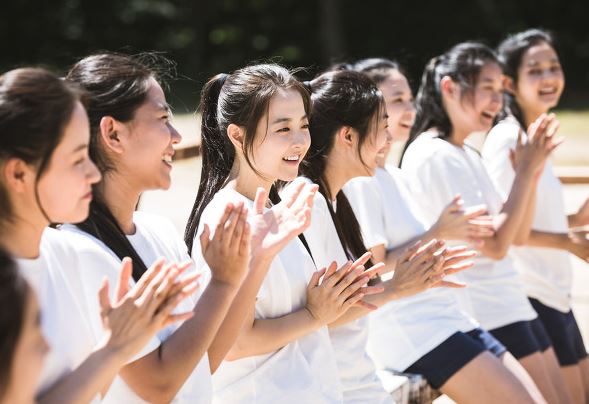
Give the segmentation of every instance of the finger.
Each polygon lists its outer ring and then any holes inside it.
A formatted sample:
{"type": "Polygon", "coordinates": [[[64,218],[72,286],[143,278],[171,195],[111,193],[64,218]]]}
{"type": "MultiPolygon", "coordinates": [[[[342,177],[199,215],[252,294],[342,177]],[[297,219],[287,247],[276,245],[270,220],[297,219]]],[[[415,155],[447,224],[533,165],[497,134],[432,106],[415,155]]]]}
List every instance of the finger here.
{"type": "Polygon", "coordinates": [[[225,224],[229,218],[232,214],[234,209],[234,207],[233,203],[229,202],[225,207],[225,209],[221,217],[217,223],[215,231],[215,234],[213,235],[213,239],[220,241],[222,241],[223,235],[223,229],[225,228],[225,224]]]}
{"type": "Polygon", "coordinates": [[[256,192],[256,196],[254,202],[254,214],[263,214],[265,206],[266,206],[267,200],[268,195],[266,191],[263,187],[258,187],[256,192]]]}
{"type": "Polygon", "coordinates": [[[359,300],[354,304],[355,306],[360,307],[373,311],[378,309],[378,306],[375,305],[367,302],[363,300],[359,300]]]}
{"type": "Polygon", "coordinates": [[[372,257],[372,253],[369,251],[366,252],[352,264],[352,269],[357,268],[355,267],[361,266],[367,263],[370,258],[372,257]]]}
{"type": "MultiPolygon", "coordinates": [[[[349,297],[342,305],[342,309],[344,312],[348,310],[351,306],[355,305],[359,302],[365,297],[362,293],[359,293],[349,297]]],[[[371,307],[369,306],[376,307],[367,302],[363,302],[368,306],[363,305],[363,307],[371,307]]]]}
{"type": "Polygon", "coordinates": [[[467,287],[465,283],[450,281],[445,280],[441,280],[437,282],[431,287],[438,287],[457,288],[462,288],[467,287]]]}
{"type": "Polygon", "coordinates": [[[470,260],[477,256],[477,253],[474,251],[471,251],[455,255],[446,259],[445,258],[444,265],[445,267],[455,265],[466,260],[470,260]]]}
{"type": "Polygon", "coordinates": [[[451,213],[460,211],[464,202],[460,194],[457,194],[453,199],[446,207],[445,209],[446,211],[451,213]]]}
{"type": "MultiPolygon", "coordinates": [[[[339,297],[344,299],[345,300],[360,289],[360,288],[364,287],[368,283],[369,279],[368,277],[361,277],[354,282],[350,284],[338,293],[339,297]]],[[[352,278],[355,279],[357,278],[352,278]]]]}
{"type": "Polygon", "coordinates": [[[515,169],[517,165],[516,162],[516,153],[514,149],[509,149],[509,157],[512,167],[513,168],[515,169]]]}
{"type": "Polygon", "coordinates": [[[385,264],[382,262],[380,262],[374,265],[363,273],[363,276],[367,276],[371,279],[372,279],[377,276],[380,275],[385,268],[385,264]]]}
{"type": "Polygon", "coordinates": [[[109,284],[108,280],[105,276],[102,281],[102,284],[99,290],[98,294],[99,302],[101,309],[103,313],[108,313],[112,307],[111,305],[109,293],[109,284]]]}
{"type": "Polygon", "coordinates": [[[451,275],[471,268],[474,266],[474,262],[470,261],[468,261],[462,263],[444,267],[444,274],[447,275],[451,275]]]}
{"type": "Polygon", "coordinates": [[[167,278],[170,272],[175,269],[175,264],[170,264],[172,265],[167,265],[151,280],[137,300],[138,305],[145,305],[150,308],[154,311],[161,302],[161,299],[158,299],[159,296],[154,296],[159,287],[167,278]],[[154,304],[151,303],[158,303],[154,304]]]}
{"type": "Polygon", "coordinates": [[[220,241],[222,241],[224,248],[229,248],[233,239],[234,232],[242,212],[243,206],[243,202],[239,202],[234,208],[229,218],[222,229],[223,233],[220,241]]]}
{"type": "Polygon", "coordinates": [[[193,317],[194,316],[194,312],[193,311],[189,311],[184,313],[168,315],[164,321],[160,328],[161,329],[165,328],[172,324],[180,322],[184,322],[193,317]]]}
{"type": "Polygon", "coordinates": [[[201,274],[192,274],[179,281],[176,281],[173,286],[170,290],[167,297],[168,298],[189,288],[191,288],[196,284],[198,280],[201,276],[201,274]]]}
{"type": "Polygon", "coordinates": [[[242,234],[241,239],[239,243],[239,254],[243,256],[249,254],[250,250],[251,234],[251,229],[250,224],[246,221],[244,225],[242,234]]]}
{"type": "MultiPolygon", "coordinates": [[[[322,275],[323,276],[326,272],[326,267],[322,269],[314,272],[308,284],[307,289],[309,290],[319,286],[319,281],[322,275]]],[[[331,266],[335,264],[333,262],[330,266],[331,269],[331,266]]]]}
{"type": "Polygon", "coordinates": [[[486,205],[475,205],[477,206],[472,206],[464,210],[464,218],[470,220],[478,217],[482,215],[486,215],[488,213],[488,209],[486,205]]]}
{"type": "Polygon", "coordinates": [[[152,282],[155,277],[159,275],[163,268],[165,263],[165,259],[159,258],[142,276],[132,290],[134,298],[140,297],[144,292],[148,285],[152,282]]]}
{"type": "Polygon", "coordinates": [[[122,261],[115,295],[116,297],[116,302],[121,301],[128,292],[130,288],[130,281],[133,267],[131,258],[125,257],[122,261]]]}
{"type": "Polygon", "coordinates": [[[378,294],[384,292],[384,287],[378,286],[366,286],[358,289],[359,291],[365,295],[371,295],[378,294]]]}
{"type": "Polygon", "coordinates": [[[247,219],[248,211],[247,207],[243,206],[238,217],[237,222],[232,235],[230,247],[233,247],[234,251],[238,251],[240,247],[240,243],[245,226],[247,223],[247,219]]]}
{"type": "Polygon", "coordinates": [[[283,200],[287,208],[288,207],[289,208],[293,206],[301,194],[303,190],[307,184],[305,182],[301,181],[298,183],[294,184],[294,186],[291,193],[287,195],[285,199],[283,200]]]}
{"type": "Polygon", "coordinates": [[[203,255],[204,256],[208,248],[210,241],[210,230],[209,225],[205,223],[203,227],[203,231],[201,233],[200,237],[201,251],[203,255]]]}
{"type": "Polygon", "coordinates": [[[399,261],[401,263],[409,261],[417,252],[421,246],[423,241],[419,240],[418,241],[413,244],[413,245],[406,249],[404,253],[400,256],[399,261]]]}
{"type": "MultiPolygon", "coordinates": [[[[523,139],[523,130],[520,128],[518,131],[518,133],[516,147],[523,147],[524,144],[523,139]]],[[[530,126],[528,133],[530,133],[530,126]]]]}
{"type": "Polygon", "coordinates": [[[349,273],[352,263],[349,261],[345,263],[345,264],[330,275],[326,274],[324,278],[324,282],[325,286],[329,288],[333,288],[345,275],[349,273]]]}

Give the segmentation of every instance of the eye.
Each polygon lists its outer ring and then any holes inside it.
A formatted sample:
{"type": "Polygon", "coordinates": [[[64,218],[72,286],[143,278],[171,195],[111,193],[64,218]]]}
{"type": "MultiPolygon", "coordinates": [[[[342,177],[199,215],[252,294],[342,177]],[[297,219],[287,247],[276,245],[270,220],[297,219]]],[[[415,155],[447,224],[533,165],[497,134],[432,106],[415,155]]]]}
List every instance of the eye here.
{"type": "Polygon", "coordinates": [[[555,65],[550,68],[551,73],[552,72],[557,72],[561,71],[561,66],[559,65],[555,65]]]}
{"type": "Polygon", "coordinates": [[[289,132],[290,130],[290,128],[288,127],[285,127],[278,129],[277,132],[284,133],[289,132]]]}
{"type": "Polygon", "coordinates": [[[307,123],[303,124],[301,128],[307,130],[308,130],[310,125],[308,124],[310,123],[307,123]]]}
{"type": "Polygon", "coordinates": [[[77,166],[78,166],[85,162],[86,158],[87,157],[83,157],[81,158],[80,158],[74,161],[74,165],[77,166]]]}
{"type": "Polygon", "coordinates": [[[531,69],[530,71],[529,69],[529,74],[532,75],[537,75],[541,74],[541,73],[540,69],[531,69]]]}

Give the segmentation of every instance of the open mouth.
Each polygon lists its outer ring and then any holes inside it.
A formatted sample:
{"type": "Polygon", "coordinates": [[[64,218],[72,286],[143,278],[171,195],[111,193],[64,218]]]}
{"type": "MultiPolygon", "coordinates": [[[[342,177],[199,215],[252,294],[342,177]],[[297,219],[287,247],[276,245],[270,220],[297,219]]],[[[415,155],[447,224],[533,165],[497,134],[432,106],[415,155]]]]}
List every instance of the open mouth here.
{"type": "Polygon", "coordinates": [[[481,114],[481,115],[484,119],[492,121],[495,117],[496,115],[497,114],[486,111],[483,111],[481,114]]]}
{"type": "Polygon", "coordinates": [[[162,161],[167,164],[171,166],[173,161],[173,154],[164,154],[162,157],[162,161]]]}
{"type": "Polygon", "coordinates": [[[410,130],[412,126],[412,123],[406,123],[402,122],[398,124],[400,125],[399,126],[403,128],[403,129],[410,130]]]}
{"type": "Polygon", "coordinates": [[[301,156],[299,155],[291,155],[289,156],[283,157],[283,161],[285,161],[289,163],[298,163],[300,160],[301,156]]]}
{"type": "Polygon", "coordinates": [[[541,96],[549,96],[556,95],[557,91],[557,88],[555,87],[545,87],[547,88],[540,89],[539,94],[541,96]]]}

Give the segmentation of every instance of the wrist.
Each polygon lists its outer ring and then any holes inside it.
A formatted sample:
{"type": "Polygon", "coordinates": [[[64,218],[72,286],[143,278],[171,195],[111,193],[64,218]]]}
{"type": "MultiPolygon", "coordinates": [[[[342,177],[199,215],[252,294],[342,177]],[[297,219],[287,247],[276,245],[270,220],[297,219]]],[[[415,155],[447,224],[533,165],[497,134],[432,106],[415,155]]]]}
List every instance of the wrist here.
{"type": "Polygon", "coordinates": [[[213,276],[210,281],[207,287],[208,290],[215,291],[216,293],[229,295],[233,294],[233,295],[237,293],[241,284],[241,281],[237,282],[232,281],[230,282],[223,280],[218,279],[213,276]]]}
{"type": "Polygon", "coordinates": [[[118,344],[113,341],[111,332],[110,331],[105,333],[105,334],[94,350],[95,354],[101,357],[101,360],[105,362],[110,362],[120,367],[124,366],[132,357],[132,353],[126,352],[125,348],[125,344],[118,344]]]}
{"type": "Polygon", "coordinates": [[[322,321],[319,317],[314,314],[312,309],[310,309],[308,305],[305,305],[302,311],[304,315],[307,319],[310,324],[315,328],[318,328],[327,324],[327,322],[322,321]]]}
{"type": "Polygon", "coordinates": [[[578,219],[578,214],[576,213],[568,216],[568,221],[569,227],[578,227],[579,220],[578,219]]]}

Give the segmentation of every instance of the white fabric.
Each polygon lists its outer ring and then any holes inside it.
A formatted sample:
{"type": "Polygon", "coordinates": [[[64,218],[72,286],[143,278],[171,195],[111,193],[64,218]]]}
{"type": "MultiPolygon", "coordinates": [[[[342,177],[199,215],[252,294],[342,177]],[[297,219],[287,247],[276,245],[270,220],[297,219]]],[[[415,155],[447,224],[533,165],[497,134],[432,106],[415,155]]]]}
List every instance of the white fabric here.
{"type": "MultiPolygon", "coordinates": [[[[409,147],[404,157],[402,167],[410,186],[416,202],[420,207],[428,226],[433,224],[443,210],[456,194],[461,194],[465,208],[476,205],[485,204],[492,215],[498,214],[502,206],[502,199],[495,189],[477,153],[468,147],[457,147],[429,132],[420,135],[409,147]]],[[[475,258],[475,266],[456,275],[457,278],[467,283],[467,287],[456,292],[460,299],[463,309],[479,321],[483,328],[490,330],[520,321],[528,321],[537,317],[527,298],[520,279],[509,254],[501,260],[494,260],[481,255],[475,258]]]]}
{"type": "MultiPolygon", "coordinates": [[[[420,358],[434,349],[449,337],[458,331],[467,332],[475,329],[479,324],[463,311],[453,290],[441,288],[434,288],[413,296],[389,302],[370,315],[369,352],[379,367],[401,371],[405,370],[420,358]]],[[[427,227],[420,218],[419,206],[412,200],[402,178],[402,171],[390,165],[387,169],[377,168],[375,177],[365,177],[354,179],[346,184],[344,191],[350,202],[363,231],[366,248],[372,248],[382,243],[388,250],[393,249],[425,233],[427,227]]]]}
{"type": "MultiPolygon", "coordinates": [[[[335,328],[330,328],[329,333],[335,353],[340,377],[343,387],[345,403],[392,403],[393,399],[385,390],[376,374],[376,370],[373,362],[367,354],[366,349],[368,338],[368,315],[335,328]]],[[[329,266],[331,262],[335,261],[339,267],[345,264],[348,259],[339,238],[325,199],[321,193],[317,192],[315,196],[311,217],[311,225],[304,233],[317,268],[323,268],[329,266]]],[[[302,182],[312,183],[309,179],[301,177],[288,186],[302,182]]]]}
{"type": "MultiPolygon", "coordinates": [[[[118,279],[121,261],[103,242],[71,225],[65,225],[60,228],[71,241],[83,266],[82,271],[84,284],[89,306],[95,304],[94,311],[98,310],[97,294],[103,278],[108,277],[113,293],[118,279]]],[[[176,231],[172,223],[161,217],[144,212],[135,212],[133,219],[136,229],[135,234],[127,237],[140,257],[148,267],[161,257],[168,261],[183,262],[189,259],[185,244],[176,231]]],[[[210,403],[212,399],[212,382],[207,354],[205,354],[174,398],[173,403],[210,403]]],[[[128,386],[118,376],[114,381],[103,401],[107,403],[145,403],[142,399],[128,386]]],[[[135,360],[151,352],[158,347],[159,343],[164,341],[182,324],[174,324],[162,330],[134,359],[135,360]]],[[[204,272],[199,280],[201,287],[194,295],[179,304],[174,312],[184,312],[191,311],[209,281],[208,273],[204,272]]],[[[95,318],[96,328],[100,318],[95,318]]],[[[192,266],[187,272],[196,271],[192,266]]]]}
{"type": "MultiPolygon", "coordinates": [[[[225,403],[334,403],[341,402],[341,385],[337,377],[337,369],[333,350],[326,327],[321,328],[271,353],[223,362],[213,376],[214,392],[214,403],[225,403]]],[[[302,308],[305,303],[307,285],[315,269],[313,262],[298,238],[288,244],[274,259],[258,294],[255,309],[255,319],[270,319],[284,316],[302,308]]],[[[242,201],[251,209],[254,203],[234,190],[224,189],[219,191],[205,209],[202,215],[192,251],[197,267],[207,268],[201,254],[199,236],[206,222],[213,231],[228,202],[242,201]]]]}
{"type": "MultiPolygon", "coordinates": [[[[571,310],[572,270],[569,254],[565,251],[556,249],[533,247],[513,247],[513,253],[516,266],[521,274],[525,290],[529,296],[539,300],[544,304],[565,313],[571,310]]],[[[494,183],[504,200],[508,198],[515,176],[509,157],[509,150],[515,148],[517,141],[517,135],[520,127],[514,117],[501,122],[492,129],[485,140],[482,156],[486,167],[494,183]]],[[[551,161],[547,161],[538,183],[534,218],[532,228],[536,230],[557,233],[568,233],[568,222],[565,213],[562,185],[554,173],[551,161]]]]}
{"type": "MultiPolygon", "coordinates": [[[[41,311],[42,331],[51,349],[48,354],[39,381],[37,391],[42,394],[56,382],[79,366],[92,352],[98,341],[87,318],[87,310],[79,273],[79,264],[73,251],[56,230],[48,228],[43,233],[40,248],[40,256],[35,259],[16,258],[16,262],[20,271],[27,280],[36,294],[41,311]]],[[[92,402],[99,402],[98,395],[92,402]]]]}

